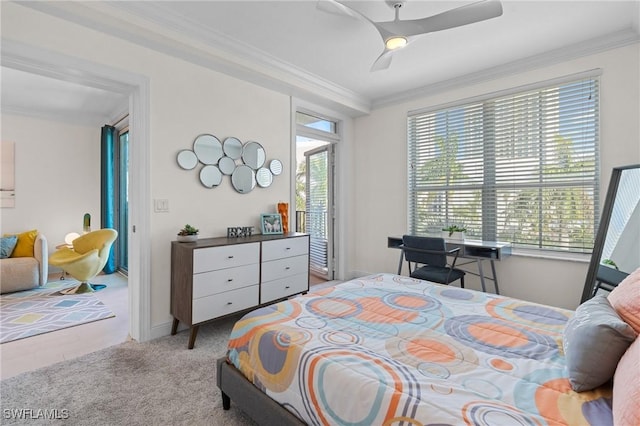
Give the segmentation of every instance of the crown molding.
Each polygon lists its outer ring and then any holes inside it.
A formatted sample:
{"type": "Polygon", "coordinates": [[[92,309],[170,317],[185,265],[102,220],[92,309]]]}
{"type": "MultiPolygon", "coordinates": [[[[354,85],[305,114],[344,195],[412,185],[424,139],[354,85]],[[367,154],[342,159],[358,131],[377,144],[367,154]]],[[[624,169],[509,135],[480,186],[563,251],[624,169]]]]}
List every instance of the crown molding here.
{"type": "Polygon", "coordinates": [[[505,64],[426,86],[373,100],[371,109],[376,109],[394,105],[424,97],[430,96],[450,90],[521,73],[571,60],[630,45],[640,43],[640,33],[630,28],[606,36],[575,44],[505,64]]]}
{"type": "Polygon", "coordinates": [[[285,63],[250,46],[240,43],[210,29],[169,12],[161,2],[23,2],[19,4],[151,49],[278,92],[316,102],[352,116],[368,114],[371,109],[371,100],[293,65],[285,63]]]}
{"type": "Polygon", "coordinates": [[[61,122],[69,124],[91,127],[100,127],[109,121],[109,115],[89,113],[85,111],[40,110],[37,110],[32,107],[21,107],[13,105],[6,105],[2,104],[2,111],[3,115],[17,115],[46,120],[51,121],[61,122]]]}
{"type": "Polygon", "coordinates": [[[1,51],[2,66],[74,83],[81,84],[89,87],[122,94],[129,94],[144,77],[140,76],[132,77],[130,72],[124,72],[108,66],[94,64],[82,59],[47,50],[10,39],[2,38],[1,43],[1,51]],[[131,80],[131,84],[125,82],[131,80]]]}
{"type": "Polygon", "coordinates": [[[19,4],[187,61],[284,94],[315,103],[352,117],[370,114],[371,110],[394,105],[458,88],[509,76],[640,42],[640,33],[632,28],[558,49],[433,84],[374,99],[369,99],[291,64],[286,63],[251,46],[228,37],[210,28],[176,14],[161,2],[20,2],[19,4]]]}

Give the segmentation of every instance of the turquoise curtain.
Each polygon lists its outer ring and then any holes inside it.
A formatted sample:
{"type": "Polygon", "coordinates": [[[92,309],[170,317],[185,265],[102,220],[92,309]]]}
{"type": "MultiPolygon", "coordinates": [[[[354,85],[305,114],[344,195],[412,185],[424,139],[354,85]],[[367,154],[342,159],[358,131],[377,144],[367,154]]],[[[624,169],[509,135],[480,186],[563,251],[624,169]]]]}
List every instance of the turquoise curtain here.
{"type": "MultiPolygon", "coordinates": [[[[117,131],[115,127],[106,125],[102,127],[101,136],[101,228],[115,228],[115,203],[116,197],[115,166],[116,168],[115,160],[116,156],[115,154],[117,131]]],[[[109,258],[102,272],[109,274],[116,271],[116,264],[114,254],[114,244],[111,248],[109,258]]]]}

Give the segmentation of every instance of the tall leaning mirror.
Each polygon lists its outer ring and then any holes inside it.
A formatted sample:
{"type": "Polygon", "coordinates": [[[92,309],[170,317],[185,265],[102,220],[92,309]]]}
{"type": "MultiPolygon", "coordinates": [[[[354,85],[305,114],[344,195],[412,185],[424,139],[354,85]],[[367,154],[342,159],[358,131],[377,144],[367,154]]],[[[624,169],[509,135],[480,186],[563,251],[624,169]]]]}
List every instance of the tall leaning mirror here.
{"type": "Polygon", "coordinates": [[[610,291],[632,272],[640,266],[640,165],[617,167],[613,169],[602,213],[582,296],[581,303],[593,297],[599,289],[610,291]]]}

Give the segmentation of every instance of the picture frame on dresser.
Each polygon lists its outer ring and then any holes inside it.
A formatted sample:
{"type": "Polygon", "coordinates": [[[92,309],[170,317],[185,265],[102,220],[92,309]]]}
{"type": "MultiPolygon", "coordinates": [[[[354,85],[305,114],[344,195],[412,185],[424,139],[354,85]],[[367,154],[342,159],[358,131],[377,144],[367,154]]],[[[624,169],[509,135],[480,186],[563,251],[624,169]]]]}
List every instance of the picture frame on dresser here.
{"type": "Polygon", "coordinates": [[[277,213],[263,213],[260,220],[261,226],[261,233],[264,235],[279,235],[283,234],[282,218],[281,214],[277,213]]]}

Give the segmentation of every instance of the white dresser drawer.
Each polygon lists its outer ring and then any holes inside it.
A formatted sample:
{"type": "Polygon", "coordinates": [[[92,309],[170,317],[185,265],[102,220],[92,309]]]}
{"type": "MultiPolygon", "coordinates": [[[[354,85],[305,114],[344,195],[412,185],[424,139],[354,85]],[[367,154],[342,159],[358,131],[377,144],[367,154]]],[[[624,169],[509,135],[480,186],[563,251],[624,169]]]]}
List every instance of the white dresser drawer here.
{"type": "Polygon", "coordinates": [[[243,244],[237,244],[225,246],[202,248],[193,250],[193,274],[215,270],[245,265],[255,263],[259,263],[260,243],[247,243],[243,244]]]}
{"type": "Polygon", "coordinates": [[[264,241],[262,244],[262,262],[278,259],[308,254],[309,248],[309,239],[308,235],[303,237],[286,238],[280,240],[264,241]]]}
{"type": "Polygon", "coordinates": [[[192,312],[192,323],[195,324],[232,313],[258,305],[259,301],[259,285],[255,285],[192,300],[193,301],[192,312]]]}
{"type": "Polygon", "coordinates": [[[265,303],[284,298],[296,294],[308,291],[309,285],[309,278],[308,273],[304,273],[268,282],[263,282],[261,288],[260,303],[265,303]]]}
{"type": "Polygon", "coordinates": [[[305,255],[299,256],[275,260],[267,262],[263,262],[262,267],[262,272],[261,281],[265,282],[287,277],[294,275],[305,273],[308,273],[308,255],[305,255]]]}
{"type": "Polygon", "coordinates": [[[259,265],[258,263],[238,267],[222,269],[214,271],[200,273],[193,276],[193,299],[207,296],[226,291],[257,284],[259,283],[259,265]]]}

